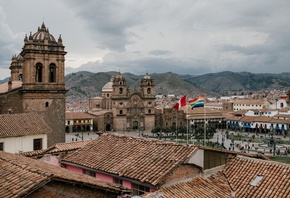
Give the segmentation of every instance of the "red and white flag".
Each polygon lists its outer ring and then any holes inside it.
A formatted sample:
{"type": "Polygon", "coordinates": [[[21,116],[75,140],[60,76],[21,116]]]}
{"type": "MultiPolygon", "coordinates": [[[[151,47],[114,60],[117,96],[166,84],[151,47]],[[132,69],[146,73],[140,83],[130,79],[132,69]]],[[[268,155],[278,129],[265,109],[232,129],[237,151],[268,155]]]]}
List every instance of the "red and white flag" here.
{"type": "Polygon", "coordinates": [[[179,101],[175,104],[173,108],[174,108],[178,111],[180,108],[181,107],[186,106],[186,96],[184,96],[180,98],[179,101]]]}

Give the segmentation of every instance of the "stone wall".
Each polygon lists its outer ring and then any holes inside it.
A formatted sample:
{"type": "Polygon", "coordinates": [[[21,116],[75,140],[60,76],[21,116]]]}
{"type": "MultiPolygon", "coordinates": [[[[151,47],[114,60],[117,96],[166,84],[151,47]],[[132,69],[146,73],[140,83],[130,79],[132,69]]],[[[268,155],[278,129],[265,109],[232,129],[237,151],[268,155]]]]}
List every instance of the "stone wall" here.
{"type": "Polygon", "coordinates": [[[19,92],[20,89],[14,89],[14,90],[4,93],[0,94],[0,114],[15,113],[21,113],[23,112],[21,96],[19,92]]]}
{"type": "Polygon", "coordinates": [[[48,147],[56,143],[65,142],[65,98],[55,98],[53,99],[52,99],[51,103],[44,112],[40,112],[41,115],[48,125],[52,128],[53,132],[50,134],[48,134],[48,147]]]}

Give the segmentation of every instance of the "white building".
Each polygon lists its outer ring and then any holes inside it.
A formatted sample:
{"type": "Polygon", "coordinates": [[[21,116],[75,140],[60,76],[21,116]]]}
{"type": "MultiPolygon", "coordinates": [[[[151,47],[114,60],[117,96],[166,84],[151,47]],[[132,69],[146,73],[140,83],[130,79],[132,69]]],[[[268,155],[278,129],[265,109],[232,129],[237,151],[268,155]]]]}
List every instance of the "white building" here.
{"type": "Polygon", "coordinates": [[[47,134],[52,132],[52,130],[46,122],[42,118],[39,114],[35,113],[23,113],[19,114],[0,114],[0,150],[12,153],[17,153],[45,149],[47,148],[47,134]]]}

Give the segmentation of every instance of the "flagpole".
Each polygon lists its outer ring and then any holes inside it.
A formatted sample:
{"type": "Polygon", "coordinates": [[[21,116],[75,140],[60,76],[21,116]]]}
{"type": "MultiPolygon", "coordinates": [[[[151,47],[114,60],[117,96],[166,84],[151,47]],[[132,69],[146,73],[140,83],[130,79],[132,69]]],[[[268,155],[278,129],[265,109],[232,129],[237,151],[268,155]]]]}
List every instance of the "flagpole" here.
{"type": "Polygon", "coordinates": [[[178,112],[177,110],[176,117],[176,143],[177,141],[177,124],[178,118],[177,120],[178,112]]]}
{"type": "Polygon", "coordinates": [[[187,126],[187,145],[188,143],[188,134],[189,136],[188,131],[188,108],[186,104],[186,112],[187,110],[186,114],[187,126]]]}
{"type": "MultiPolygon", "coordinates": [[[[205,147],[206,133],[206,113],[205,102],[204,103],[204,145],[205,147]]],[[[203,99],[205,100],[205,98],[203,99]]]]}

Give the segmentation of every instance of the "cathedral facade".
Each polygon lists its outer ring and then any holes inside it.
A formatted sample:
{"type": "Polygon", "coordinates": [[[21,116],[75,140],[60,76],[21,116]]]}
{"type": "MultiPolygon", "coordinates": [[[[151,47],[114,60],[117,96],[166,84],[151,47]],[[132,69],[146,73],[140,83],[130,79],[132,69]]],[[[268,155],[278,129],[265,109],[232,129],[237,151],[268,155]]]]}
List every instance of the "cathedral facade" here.
{"type": "Polygon", "coordinates": [[[129,90],[127,86],[126,80],[120,73],[112,78],[110,82],[105,85],[102,90],[102,97],[97,97],[90,100],[90,113],[98,116],[97,123],[95,130],[105,130],[103,131],[114,130],[122,131],[129,130],[139,130],[152,129],[155,124],[155,85],[153,79],[147,74],[141,79],[140,86],[140,90],[129,90]],[[100,122],[101,119],[104,122],[100,122]]]}
{"type": "Polygon", "coordinates": [[[61,36],[56,40],[43,23],[36,33],[24,36],[24,45],[21,52],[18,56],[13,56],[10,68],[11,72],[10,82],[1,85],[0,92],[0,114],[14,113],[33,112],[38,112],[52,129],[54,131],[48,135],[48,146],[60,142],[65,142],[65,95],[66,91],[65,86],[64,70],[65,64],[65,57],[66,53],[63,45],[61,36]]]}

